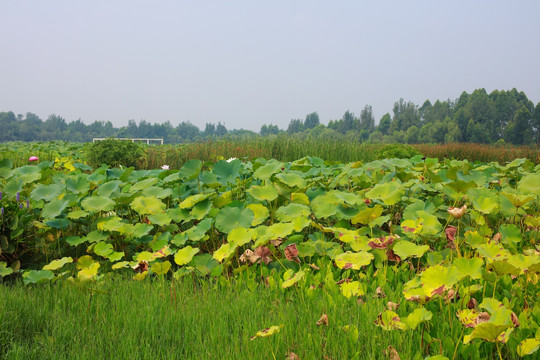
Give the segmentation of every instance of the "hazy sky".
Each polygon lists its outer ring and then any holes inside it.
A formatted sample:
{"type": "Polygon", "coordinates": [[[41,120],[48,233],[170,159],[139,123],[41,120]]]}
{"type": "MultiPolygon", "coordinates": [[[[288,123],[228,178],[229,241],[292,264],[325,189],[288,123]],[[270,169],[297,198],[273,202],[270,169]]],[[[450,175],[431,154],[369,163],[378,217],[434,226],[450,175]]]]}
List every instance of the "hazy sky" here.
{"type": "Polygon", "coordinates": [[[87,124],[97,120],[110,120],[116,126],[126,125],[129,119],[177,123],[189,121],[203,129],[206,122],[223,122],[228,129],[241,128],[258,131],[264,123],[286,128],[290,120],[317,110],[323,123],[340,118],[347,109],[358,115],[366,104],[372,105],[377,121],[386,112],[392,112],[393,103],[401,97],[420,105],[427,99],[456,99],[462,92],[484,87],[488,92],[499,89],[524,91],[535,104],[540,100],[540,1],[409,1],[221,0],[171,1],[167,0],[13,1],[0,2],[0,111],[34,112],[44,120],[53,113],[63,116],[69,122],[80,118],[87,124]]]}

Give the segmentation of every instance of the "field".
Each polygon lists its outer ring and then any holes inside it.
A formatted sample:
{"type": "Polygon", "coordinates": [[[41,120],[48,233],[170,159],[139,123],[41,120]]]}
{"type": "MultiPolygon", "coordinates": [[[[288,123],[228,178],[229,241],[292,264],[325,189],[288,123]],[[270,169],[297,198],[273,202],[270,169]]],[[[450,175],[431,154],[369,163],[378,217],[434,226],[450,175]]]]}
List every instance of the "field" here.
{"type": "Polygon", "coordinates": [[[147,148],[139,169],[88,166],[82,145],[54,143],[5,145],[0,162],[1,215],[0,226],[0,324],[0,357],[10,358],[126,358],[145,358],[310,359],[377,358],[404,359],[512,359],[537,356],[540,345],[539,259],[540,219],[540,168],[537,149],[480,147],[416,148],[422,153],[407,159],[376,158],[381,146],[352,144],[340,148],[329,143],[291,143],[211,143],[147,148]],[[468,151],[487,158],[463,160],[468,151]],[[514,159],[519,150],[528,155],[514,159]],[[502,152],[513,160],[497,158],[502,152]],[[429,150],[444,154],[431,157],[429,150]]]}

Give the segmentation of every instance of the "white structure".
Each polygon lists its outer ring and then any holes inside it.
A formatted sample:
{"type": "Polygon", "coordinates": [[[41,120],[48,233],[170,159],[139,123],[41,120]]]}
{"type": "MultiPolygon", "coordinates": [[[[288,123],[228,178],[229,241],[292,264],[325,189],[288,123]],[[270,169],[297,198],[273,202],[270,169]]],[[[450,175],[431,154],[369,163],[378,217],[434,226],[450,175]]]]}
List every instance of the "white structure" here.
{"type": "Polygon", "coordinates": [[[101,141],[109,139],[116,140],[122,140],[134,142],[146,142],[146,144],[151,144],[151,142],[160,142],[161,145],[163,145],[163,138],[149,139],[151,138],[93,138],[93,144],[97,141],[101,141]]]}

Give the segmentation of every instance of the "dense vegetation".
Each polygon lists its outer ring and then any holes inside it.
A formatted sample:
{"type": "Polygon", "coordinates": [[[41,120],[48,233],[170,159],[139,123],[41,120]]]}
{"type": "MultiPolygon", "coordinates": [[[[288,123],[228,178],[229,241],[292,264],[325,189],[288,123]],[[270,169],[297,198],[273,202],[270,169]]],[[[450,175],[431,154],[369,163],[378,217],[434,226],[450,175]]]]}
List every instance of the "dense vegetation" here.
{"type": "MultiPolygon", "coordinates": [[[[0,160],[1,219],[0,224],[0,270],[2,298],[8,298],[11,305],[36,299],[25,289],[21,299],[6,286],[20,282],[30,286],[58,286],[61,299],[74,296],[62,287],[72,285],[91,295],[87,300],[74,301],[76,308],[88,307],[85,329],[108,330],[88,323],[99,316],[107,324],[130,322],[106,306],[127,304],[121,297],[107,296],[92,308],[92,294],[105,294],[127,278],[161,284],[157,295],[150,289],[150,299],[163,299],[162,311],[172,311],[173,286],[193,282],[195,292],[199,282],[209,281],[216,293],[232,288],[283,302],[297,317],[296,322],[278,315],[250,322],[246,329],[234,333],[233,344],[246,344],[248,336],[271,337],[268,352],[314,354],[316,350],[338,358],[372,356],[390,344],[407,359],[440,354],[439,358],[514,358],[534,353],[540,346],[540,305],[538,301],[540,264],[540,166],[522,158],[506,164],[424,158],[421,153],[408,159],[384,159],[367,162],[330,162],[311,156],[287,162],[271,159],[214,161],[188,160],[178,169],[92,168],[81,161],[85,156],[65,156],[49,161],[40,160],[16,167],[12,159],[0,160]],[[300,341],[292,337],[299,324],[311,327],[314,319],[319,319],[321,336],[312,336],[300,329],[300,341]],[[356,308],[351,316],[341,319],[336,305],[356,308]],[[392,333],[391,342],[373,340],[386,338],[384,333],[392,333]],[[326,338],[334,340],[325,353],[326,338]],[[363,338],[378,331],[372,340],[363,338]],[[335,345],[340,336],[345,345],[335,345]]],[[[11,316],[3,303],[0,318],[8,334],[0,344],[1,353],[22,357],[25,334],[33,332],[11,316]]],[[[41,338],[33,337],[28,351],[54,348],[51,342],[60,346],[68,333],[57,330],[67,323],[60,322],[41,338]],[[46,342],[39,348],[33,342],[46,342]]],[[[35,327],[39,328],[46,311],[33,310],[35,327]]],[[[199,338],[182,337],[188,347],[199,349],[199,338]]],[[[134,337],[132,332],[116,351],[127,350],[134,337]]],[[[246,314],[240,311],[226,313],[229,323],[246,314]]],[[[142,337],[150,344],[156,343],[153,337],[142,337]]],[[[105,347],[100,336],[92,340],[105,347]]],[[[163,325],[171,329],[172,323],[165,319],[163,325]]],[[[135,290],[127,290],[132,296],[140,296],[135,290]]],[[[248,345],[243,355],[255,350],[248,345]]],[[[174,319],[188,321],[176,314],[174,319]]]]}
{"type": "Polygon", "coordinates": [[[303,119],[291,119],[287,129],[281,130],[275,125],[266,124],[261,127],[259,134],[245,130],[227,130],[224,124],[207,123],[203,131],[189,122],[182,122],[175,126],[170,122],[154,125],[143,119],[137,124],[134,120],[130,120],[127,127],[115,128],[111,122],[97,121],[87,125],[81,120],[68,122],[60,116],[52,114],[44,122],[36,114],[17,115],[9,111],[0,113],[0,142],[11,141],[44,141],[57,140],[87,142],[96,137],[147,138],[162,138],[169,144],[190,142],[227,137],[240,138],[252,138],[269,136],[285,133],[295,137],[317,139],[332,139],[336,141],[354,141],[376,143],[455,143],[459,142],[474,143],[506,143],[518,145],[536,144],[540,143],[540,103],[535,105],[525,94],[514,89],[507,91],[494,91],[489,94],[483,89],[478,89],[469,94],[464,91],[457,100],[436,100],[433,104],[427,99],[421,106],[401,99],[394,104],[392,115],[388,112],[376,123],[371,106],[365,106],[358,116],[347,110],[340,119],[329,120],[327,127],[322,124],[317,113],[310,113],[303,119]]]}

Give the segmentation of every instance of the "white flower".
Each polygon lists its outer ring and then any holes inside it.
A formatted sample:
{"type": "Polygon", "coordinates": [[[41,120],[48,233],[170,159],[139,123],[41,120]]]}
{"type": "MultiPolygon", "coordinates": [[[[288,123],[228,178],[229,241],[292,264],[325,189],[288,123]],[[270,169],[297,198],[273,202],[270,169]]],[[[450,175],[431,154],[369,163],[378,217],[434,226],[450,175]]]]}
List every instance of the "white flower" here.
{"type": "Polygon", "coordinates": [[[169,168],[170,170],[169,165],[163,165],[162,164],[161,169],[165,170],[169,170],[169,168]]]}
{"type": "Polygon", "coordinates": [[[227,160],[225,161],[230,162],[237,159],[238,158],[233,157],[231,158],[230,158],[227,160]]]}

